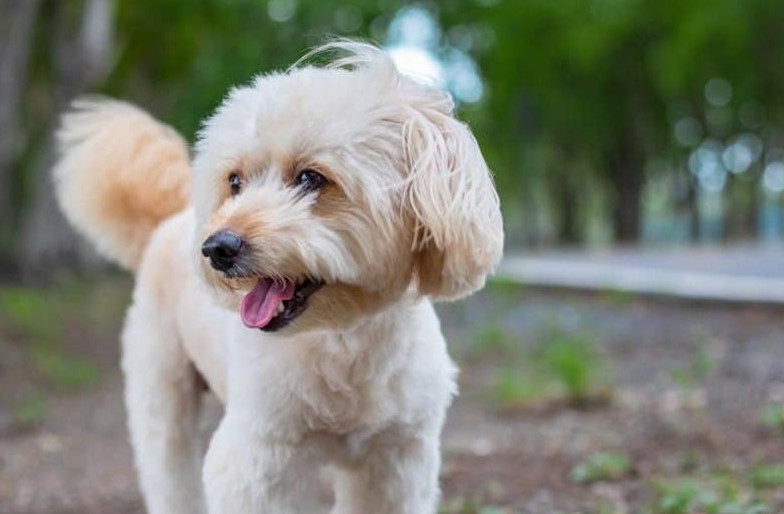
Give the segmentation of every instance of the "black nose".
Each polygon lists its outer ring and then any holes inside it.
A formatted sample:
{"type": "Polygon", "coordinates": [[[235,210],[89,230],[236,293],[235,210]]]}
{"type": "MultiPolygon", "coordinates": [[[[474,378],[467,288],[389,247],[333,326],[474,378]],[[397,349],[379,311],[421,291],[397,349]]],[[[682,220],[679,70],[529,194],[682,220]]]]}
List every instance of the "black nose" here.
{"type": "Polygon", "coordinates": [[[202,253],[205,257],[209,257],[211,266],[215,269],[221,271],[227,271],[235,264],[243,246],[243,240],[236,234],[227,230],[222,230],[213,234],[206,239],[201,248],[202,253]]]}

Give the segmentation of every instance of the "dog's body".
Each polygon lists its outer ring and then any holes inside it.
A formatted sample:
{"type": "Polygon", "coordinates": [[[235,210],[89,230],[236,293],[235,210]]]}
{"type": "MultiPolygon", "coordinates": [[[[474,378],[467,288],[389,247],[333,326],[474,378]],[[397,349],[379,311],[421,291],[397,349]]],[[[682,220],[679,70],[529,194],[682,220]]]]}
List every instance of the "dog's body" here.
{"type": "Polygon", "coordinates": [[[66,214],[104,253],[137,272],[137,282],[122,338],[129,426],[144,498],[151,514],[220,513],[316,513],[313,482],[322,464],[335,466],[335,514],[432,514],[438,500],[439,438],[447,407],[456,391],[455,374],[430,298],[457,298],[479,288],[499,258],[503,239],[497,200],[488,171],[469,131],[451,117],[451,104],[444,95],[399,76],[385,55],[366,45],[343,43],[334,46],[349,53],[351,70],[305,68],[261,78],[252,86],[234,91],[206,125],[196,149],[193,208],[186,202],[191,186],[187,153],[180,138],[142,112],[118,102],[90,103],[66,120],[62,139],[66,152],[55,171],[60,202],[66,214]],[[197,425],[202,378],[225,404],[225,414],[204,458],[197,425]]]}

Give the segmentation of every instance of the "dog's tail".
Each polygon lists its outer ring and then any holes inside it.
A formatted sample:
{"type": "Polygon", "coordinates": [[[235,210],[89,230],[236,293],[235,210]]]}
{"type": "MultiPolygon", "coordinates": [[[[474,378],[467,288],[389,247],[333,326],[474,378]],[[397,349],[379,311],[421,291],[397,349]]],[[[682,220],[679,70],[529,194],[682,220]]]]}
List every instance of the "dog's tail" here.
{"type": "Polygon", "coordinates": [[[184,140],[171,128],[157,121],[148,114],[130,104],[108,99],[82,99],[74,102],[72,111],[64,116],[58,138],[61,155],[53,170],[56,194],[60,207],[71,224],[91,241],[104,256],[131,270],[136,269],[151,233],[166,218],[184,209],[189,201],[191,181],[188,151],[184,140]]]}

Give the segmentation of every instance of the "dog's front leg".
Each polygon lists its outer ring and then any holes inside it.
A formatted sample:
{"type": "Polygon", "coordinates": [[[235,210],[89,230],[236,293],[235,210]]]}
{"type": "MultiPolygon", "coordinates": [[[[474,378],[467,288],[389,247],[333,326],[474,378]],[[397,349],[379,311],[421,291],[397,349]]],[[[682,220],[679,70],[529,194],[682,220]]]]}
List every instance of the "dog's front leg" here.
{"type": "Polygon", "coordinates": [[[212,438],[206,457],[203,476],[209,514],[312,514],[318,511],[314,496],[313,474],[319,466],[308,459],[298,444],[297,437],[293,434],[278,436],[259,435],[253,432],[258,425],[251,421],[241,421],[228,413],[212,438]]]}
{"type": "Polygon", "coordinates": [[[203,440],[198,428],[200,396],[195,373],[178,338],[172,321],[165,317],[165,311],[149,303],[139,302],[129,310],[123,335],[123,358],[122,365],[125,378],[125,396],[131,440],[142,492],[149,514],[200,514],[206,511],[200,478],[203,448],[203,440]]]}
{"type": "Polygon", "coordinates": [[[390,438],[381,437],[370,447],[363,457],[351,465],[337,469],[335,485],[336,503],[332,514],[435,514],[440,491],[438,485],[438,475],[440,464],[440,456],[438,435],[423,435],[419,437],[401,438],[394,436],[390,438]]]}

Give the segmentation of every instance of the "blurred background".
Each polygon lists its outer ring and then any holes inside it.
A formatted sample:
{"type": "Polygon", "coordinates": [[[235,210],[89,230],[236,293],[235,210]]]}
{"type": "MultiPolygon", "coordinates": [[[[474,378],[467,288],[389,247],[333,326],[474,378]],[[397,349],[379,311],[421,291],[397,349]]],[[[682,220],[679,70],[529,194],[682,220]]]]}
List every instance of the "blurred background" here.
{"type": "Polygon", "coordinates": [[[48,174],[56,156],[52,142],[59,115],[76,95],[99,92],[137,103],[193,140],[200,124],[233,85],[249,82],[259,72],[286,68],[328,35],[368,38],[386,47],[401,69],[450,90],[461,117],[471,125],[495,174],[505,217],[508,255],[498,275],[481,295],[440,309],[453,352],[462,369],[462,393],[446,427],[443,513],[756,514],[784,512],[784,245],[784,3],[780,0],[443,0],[439,2],[283,0],[0,0],[0,511],[5,513],[142,512],[124,431],[116,338],[133,282],[106,265],[67,227],[54,202],[48,174]]]}

